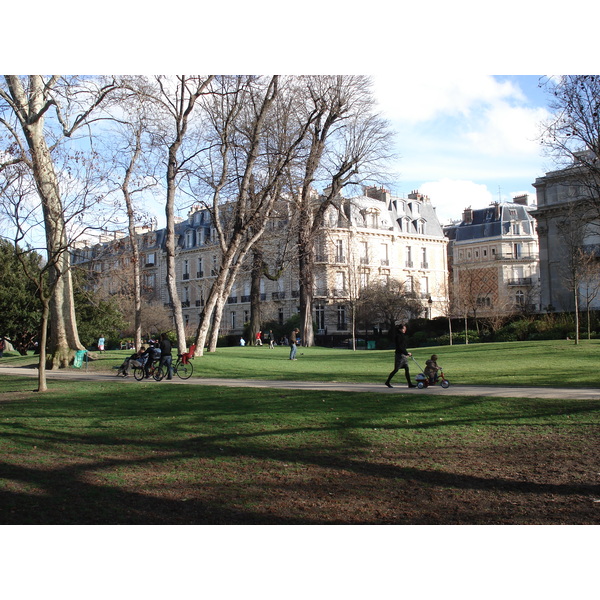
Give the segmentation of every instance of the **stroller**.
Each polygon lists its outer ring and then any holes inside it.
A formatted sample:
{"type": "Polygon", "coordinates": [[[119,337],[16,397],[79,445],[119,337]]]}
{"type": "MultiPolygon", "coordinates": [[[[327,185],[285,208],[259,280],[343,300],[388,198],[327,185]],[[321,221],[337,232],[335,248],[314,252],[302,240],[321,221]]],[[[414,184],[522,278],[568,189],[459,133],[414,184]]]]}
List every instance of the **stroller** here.
{"type": "Polygon", "coordinates": [[[429,387],[431,385],[435,385],[439,383],[442,388],[446,389],[450,386],[450,382],[446,379],[441,366],[438,374],[436,376],[435,382],[432,384],[429,379],[424,373],[422,368],[413,357],[411,357],[421,372],[415,377],[417,388],[422,389],[429,387]]]}

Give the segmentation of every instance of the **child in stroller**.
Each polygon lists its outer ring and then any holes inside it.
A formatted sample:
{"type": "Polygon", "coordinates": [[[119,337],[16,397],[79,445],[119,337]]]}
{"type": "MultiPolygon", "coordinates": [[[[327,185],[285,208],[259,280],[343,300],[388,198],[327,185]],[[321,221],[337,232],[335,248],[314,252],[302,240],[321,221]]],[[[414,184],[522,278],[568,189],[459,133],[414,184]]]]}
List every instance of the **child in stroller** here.
{"type": "Polygon", "coordinates": [[[438,378],[438,373],[441,369],[437,364],[438,356],[434,354],[431,358],[426,361],[426,366],[424,370],[424,374],[428,379],[430,385],[434,385],[438,378]]]}
{"type": "MultiPolygon", "coordinates": [[[[426,368],[416,376],[417,387],[420,389],[426,388],[431,385],[440,384],[442,388],[446,389],[450,386],[450,382],[445,377],[442,367],[437,364],[438,355],[432,355],[431,358],[426,361],[426,368]]],[[[417,365],[421,370],[421,368],[413,356],[413,360],[417,365]]]]}

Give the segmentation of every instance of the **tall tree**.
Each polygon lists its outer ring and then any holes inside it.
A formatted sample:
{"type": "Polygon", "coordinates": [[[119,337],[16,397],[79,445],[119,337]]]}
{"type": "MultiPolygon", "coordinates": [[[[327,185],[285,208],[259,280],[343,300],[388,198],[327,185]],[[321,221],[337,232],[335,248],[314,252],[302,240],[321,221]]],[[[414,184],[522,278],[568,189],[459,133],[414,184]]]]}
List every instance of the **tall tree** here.
{"type": "Polygon", "coordinates": [[[165,168],[165,194],[166,239],[165,243],[167,271],[166,280],[169,297],[173,312],[177,336],[178,351],[183,354],[186,349],[186,339],[182,308],[176,283],[175,255],[176,251],[175,226],[175,203],[183,180],[202,149],[202,140],[197,134],[201,123],[200,110],[200,100],[203,96],[213,94],[210,85],[214,78],[214,75],[180,75],[175,77],[157,76],[153,82],[136,80],[131,88],[138,92],[144,100],[153,104],[156,109],[153,132],[157,146],[164,152],[165,168]]]}
{"type": "Polygon", "coordinates": [[[48,367],[66,367],[75,350],[83,348],[78,335],[74,309],[72,280],[69,268],[68,239],[64,204],[53,154],[60,141],[73,136],[75,132],[92,123],[96,112],[105,102],[117,85],[112,81],[105,82],[97,79],[62,78],[58,76],[47,77],[39,75],[24,77],[7,74],[4,78],[5,85],[0,88],[0,97],[3,101],[1,122],[13,140],[8,155],[0,169],[17,161],[27,165],[34,179],[43,214],[49,270],[49,287],[52,291],[49,308],[52,322],[51,337],[51,360],[48,367]]]}
{"type": "Polygon", "coordinates": [[[214,281],[207,296],[196,334],[196,354],[201,355],[211,329],[209,352],[216,349],[216,338],[226,300],[250,250],[263,234],[274,205],[284,191],[285,175],[289,166],[296,158],[310,122],[298,116],[298,94],[290,80],[281,81],[281,76],[267,77],[220,77],[220,92],[212,97],[210,105],[206,106],[213,132],[209,157],[200,175],[203,187],[209,189],[212,198],[210,204],[211,218],[220,252],[220,260],[214,281]]]}
{"type": "Polygon", "coordinates": [[[301,326],[301,337],[305,346],[314,345],[313,316],[313,302],[315,241],[325,212],[334,205],[341,213],[343,200],[340,193],[344,187],[376,175],[389,155],[390,132],[386,122],[373,111],[375,106],[369,79],[362,76],[307,76],[301,81],[306,90],[306,112],[311,115],[308,146],[303,164],[299,192],[294,198],[298,237],[297,243],[300,279],[299,283],[301,326]],[[316,182],[322,183],[326,189],[322,195],[315,197],[314,188],[316,182]]]}

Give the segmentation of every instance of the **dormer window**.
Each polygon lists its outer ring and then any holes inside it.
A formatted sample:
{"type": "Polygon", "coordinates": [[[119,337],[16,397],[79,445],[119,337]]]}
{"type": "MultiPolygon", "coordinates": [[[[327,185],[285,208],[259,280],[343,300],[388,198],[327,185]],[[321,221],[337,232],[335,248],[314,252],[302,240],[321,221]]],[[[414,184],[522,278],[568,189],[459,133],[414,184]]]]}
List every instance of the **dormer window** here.
{"type": "Polygon", "coordinates": [[[194,231],[192,230],[187,230],[185,236],[186,244],[186,248],[192,248],[194,245],[194,231]]]}

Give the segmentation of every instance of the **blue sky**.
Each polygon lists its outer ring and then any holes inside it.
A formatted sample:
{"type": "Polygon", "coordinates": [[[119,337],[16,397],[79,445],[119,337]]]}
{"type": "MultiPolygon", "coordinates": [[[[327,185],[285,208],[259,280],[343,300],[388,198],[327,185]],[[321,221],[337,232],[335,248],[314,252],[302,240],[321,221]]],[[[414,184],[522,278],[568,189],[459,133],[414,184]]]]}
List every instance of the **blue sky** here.
{"type": "Polygon", "coordinates": [[[542,153],[538,138],[541,122],[548,117],[547,93],[538,87],[540,76],[509,75],[503,76],[458,73],[436,74],[428,72],[420,76],[413,73],[408,80],[384,75],[374,76],[375,92],[381,111],[390,121],[397,137],[396,144],[399,155],[393,169],[399,174],[390,184],[393,194],[403,196],[415,189],[429,195],[441,221],[459,217],[465,207],[481,208],[496,200],[509,201],[517,194],[529,193],[531,203],[535,203],[535,190],[532,185],[536,178],[552,168],[552,164],[542,153]]]}

